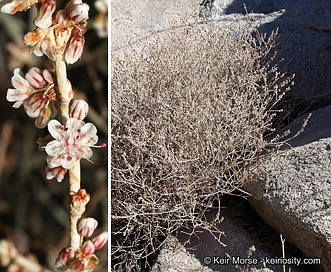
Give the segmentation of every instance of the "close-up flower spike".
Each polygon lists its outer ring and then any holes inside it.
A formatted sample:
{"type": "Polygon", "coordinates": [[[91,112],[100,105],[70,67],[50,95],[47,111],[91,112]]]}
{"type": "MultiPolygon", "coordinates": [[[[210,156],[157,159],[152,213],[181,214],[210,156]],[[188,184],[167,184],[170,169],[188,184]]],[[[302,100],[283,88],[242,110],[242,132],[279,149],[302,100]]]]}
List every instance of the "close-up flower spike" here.
{"type": "MultiPolygon", "coordinates": [[[[81,186],[81,169],[80,160],[85,159],[93,163],[90,159],[93,154],[92,148],[102,148],[107,144],[96,145],[98,141],[97,129],[94,124],[82,121],[88,116],[89,104],[81,99],[74,99],[74,90],[67,76],[67,64],[73,64],[81,58],[85,43],[85,36],[90,6],[81,0],[68,0],[64,8],[56,11],[57,0],[0,0],[3,4],[1,9],[3,13],[13,14],[24,11],[35,5],[36,13],[30,13],[36,16],[28,19],[37,27],[33,31],[26,33],[22,39],[24,44],[29,48],[31,53],[38,57],[46,56],[49,60],[49,65],[39,68],[37,62],[34,66],[24,62],[29,68],[28,72],[24,75],[20,68],[13,68],[13,75],[11,79],[12,88],[8,88],[6,96],[7,100],[14,103],[13,107],[18,108],[22,105],[28,117],[35,118],[34,124],[38,129],[47,127],[50,135],[37,139],[38,149],[45,152],[47,165],[45,169],[46,180],[56,179],[59,183],[63,181],[67,173],[69,186],[69,245],[60,251],[54,265],[57,270],[71,272],[92,272],[99,263],[99,259],[94,254],[95,250],[99,249],[106,243],[107,238],[104,232],[91,240],[85,240],[91,236],[98,225],[98,220],[91,218],[81,218],[90,200],[90,195],[81,186]]],[[[23,265],[18,265],[15,260],[9,260],[8,267],[26,271],[33,271],[23,265]]]]}

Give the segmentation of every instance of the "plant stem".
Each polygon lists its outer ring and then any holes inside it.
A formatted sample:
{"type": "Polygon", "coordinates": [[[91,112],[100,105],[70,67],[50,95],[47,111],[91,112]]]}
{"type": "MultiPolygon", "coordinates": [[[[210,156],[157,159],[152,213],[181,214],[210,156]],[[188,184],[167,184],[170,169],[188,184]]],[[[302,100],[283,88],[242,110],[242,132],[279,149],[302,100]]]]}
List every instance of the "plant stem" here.
{"type": "MultiPolygon", "coordinates": [[[[80,209],[75,209],[74,201],[71,197],[70,200],[70,246],[72,246],[76,248],[79,248],[81,243],[81,238],[77,230],[77,227],[78,221],[81,217],[82,216],[82,212],[78,211],[80,209]]],[[[80,187],[80,179],[81,181],[80,174],[81,174],[80,167],[80,160],[77,160],[69,171],[69,178],[70,192],[74,192],[76,193],[79,191],[80,187]]]]}
{"type": "Polygon", "coordinates": [[[73,93],[72,90],[71,85],[67,78],[66,64],[64,58],[63,60],[63,55],[59,55],[61,56],[58,56],[55,62],[55,70],[57,81],[58,89],[58,93],[60,104],[60,108],[62,120],[63,124],[64,123],[69,119],[69,105],[70,101],[73,97],[73,93]]]}
{"type": "MultiPolygon", "coordinates": [[[[60,106],[61,118],[64,125],[69,118],[69,104],[73,96],[73,92],[70,83],[67,78],[66,64],[62,54],[57,56],[55,63],[55,70],[57,81],[59,101],[60,101],[60,106]]],[[[70,245],[79,249],[81,241],[80,236],[77,231],[77,223],[81,216],[82,215],[75,210],[73,200],[71,196],[69,206],[70,204],[70,245]]],[[[77,193],[80,188],[80,179],[81,181],[80,172],[80,160],[77,160],[74,165],[69,171],[69,192],[72,193],[72,192],[77,193]]]]}

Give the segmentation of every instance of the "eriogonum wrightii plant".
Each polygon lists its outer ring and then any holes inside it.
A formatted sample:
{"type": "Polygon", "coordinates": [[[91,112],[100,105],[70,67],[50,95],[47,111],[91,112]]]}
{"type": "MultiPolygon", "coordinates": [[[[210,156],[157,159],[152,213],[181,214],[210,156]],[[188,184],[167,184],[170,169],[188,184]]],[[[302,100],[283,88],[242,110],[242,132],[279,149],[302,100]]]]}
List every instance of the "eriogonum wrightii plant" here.
{"type": "Polygon", "coordinates": [[[67,78],[66,65],[74,63],[81,58],[85,41],[84,35],[87,29],[89,5],[79,0],[70,0],[64,8],[56,11],[56,0],[7,0],[0,11],[10,14],[25,11],[33,6],[37,8],[37,16],[34,21],[36,29],[26,34],[23,39],[25,43],[36,56],[45,55],[50,61],[49,69],[31,68],[25,74],[18,68],[14,69],[11,81],[13,88],[8,89],[6,98],[9,102],[14,102],[13,107],[18,108],[22,106],[29,117],[35,118],[35,127],[40,128],[47,128],[50,134],[38,140],[39,148],[47,153],[46,179],[56,178],[60,183],[68,173],[70,188],[70,244],[60,252],[56,260],[55,268],[61,271],[92,271],[98,265],[98,259],[94,253],[107,242],[107,231],[93,237],[92,236],[99,222],[92,218],[81,218],[90,199],[90,195],[80,185],[80,159],[90,160],[93,154],[92,147],[104,147],[106,144],[96,145],[98,141],[97,130],[94,124],[82,121],[88,115],[89,105],[82,99],[73,99],[74,95],[70,82],[67,78]],[[59,120],[55,119],[58,115],[59,120]]]}

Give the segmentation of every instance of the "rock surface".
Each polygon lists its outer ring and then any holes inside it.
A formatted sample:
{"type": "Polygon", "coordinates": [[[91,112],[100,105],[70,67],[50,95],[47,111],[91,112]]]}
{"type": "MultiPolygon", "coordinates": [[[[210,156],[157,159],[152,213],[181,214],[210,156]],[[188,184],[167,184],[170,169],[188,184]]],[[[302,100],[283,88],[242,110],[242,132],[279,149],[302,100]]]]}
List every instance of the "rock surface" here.
{"type": "Polygon", "coordinates": [[[113,0],[111,3],[111,49],[113,53],[122,48],[128,45],[129,42],[134,42],[142,38],[148,37],[152,32],[163,30],[178,22],[182,23],[188,20],[198,13],[200,0],[182,0],[178,1],[170,0],[166,1],[160,0],[121,1],[119,0],[113,0]]]}
{"type": "Polygon", "coordinates": [[[210,11],[210,15],[213,20],[219,20],[223,21],[229,16],[235,14],[245,14],[245,10],[242,5],[245,3],[248,13],[252,15],[253,19],[258,25],[258,30],[264,33],[269,33],[273,30],[278,28],[280,35],[278,41],[278,56],[285,59],[284,66],[287,72],[296,74],[296,84],[290,97],[297,98],[300,104],[296,107],[296,111],[303,110],[307,107],[314,109],[331,104],[331,65],[331,1],[327,0],[304,0],[302,1],[292,0],[210,0],[211,6],[210,11]],[[276,13],[281,13],[281,16],[274,17],[276,13]]]}
{"type": "MultiPolygon", "coordinates": [[[[187,237],[181,236],[177,239],[170,239],[162,249],[153,267],[152,272],[173,272],[177,271],[186,272],[209,272],[216,271],[237,272],[241,269],[247,269],[245,271],[250,271],[251,268],[262,269],[257,271],[273,272],[282,271],[282,266],[266,264],[267,269],[263,270],[264,266],[263,261],[276,258],[275,256],[258,247],[256,242],[237,222],[227,209],[221,211],[224,219],[219,225],[219,229],[224,231],[225,235],[221,237],[221,241],[225,244],[224,246],[218,243],[210,233],[206,232],[199,232],[197,237],[192,238],[190,244],[184,247],[183,243],[187,237]],[[243,262],[248,259],[248,251],[254,246],[255,250],[249,258],[253,262],[258,264],[253,264],[246,266],[235,262],[239,261],[243,262]]],[[[297,272],[301,271],[296,267],[291,265],[291,272],[297,272]]],[[[280,239],[278,246],[281,247],[280,239]]]]}
{"type": "MultiPolygon", "coordinates": [[[[304,132],[289,142],[294,147],[280,152],[264,162],[260,170],[259,178],[246,185],[245,189],[254,195],[248,200],[262,218],[290,241],[300,248],[307,256],[321,259],[323,268],[327,271],[331,271],[331,136],[330,123],[331,105],[313,112],[304,132]]],[[[301,118],[289,127],[293,131],[297,131],[299,127],[307,116],[301,118]]]]}

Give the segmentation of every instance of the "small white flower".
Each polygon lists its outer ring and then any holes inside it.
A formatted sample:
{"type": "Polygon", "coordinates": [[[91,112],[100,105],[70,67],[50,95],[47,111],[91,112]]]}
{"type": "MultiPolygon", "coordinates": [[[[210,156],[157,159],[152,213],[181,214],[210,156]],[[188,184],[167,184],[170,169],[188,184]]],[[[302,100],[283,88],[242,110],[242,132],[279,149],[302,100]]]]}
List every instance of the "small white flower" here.
{"type": "Polygon", "coordinates": [[[55,83],[51,74],[48,70],[41,71],[39,68],[32,67],[24,77],[23,76],[19,68],[14,69],[14,74],[11,80],[13,87],[8,89],[6,98],[10,102],[14,102],[13,107],[17,108],[23,105],[25,110],[29,117],[36,118],[35,123],[36,127],[41,128],[45,127],[50,119],[56,116],[57,111],[54,103],[57,99],[55,87],[55,83]]]}
{"type": "MultiPolygon", "coordinates": [[[[64,127],[59,121],[53,119],[48,124],[48,129],[51,135],[55,139],[46,145],[45,150],[48,155],[47,161],[50,168],[61,166],[66,169],[71,169],[75,162],[75,161],[83,158],[88,160],[93,154],[91,147],[98,147],[94,146],[98,140],[96,127],[91,123],[86,123],[75,118],[69,118],[64,127]]],[[[102,148],[105,145],[101,145],[102,148]]]]}

